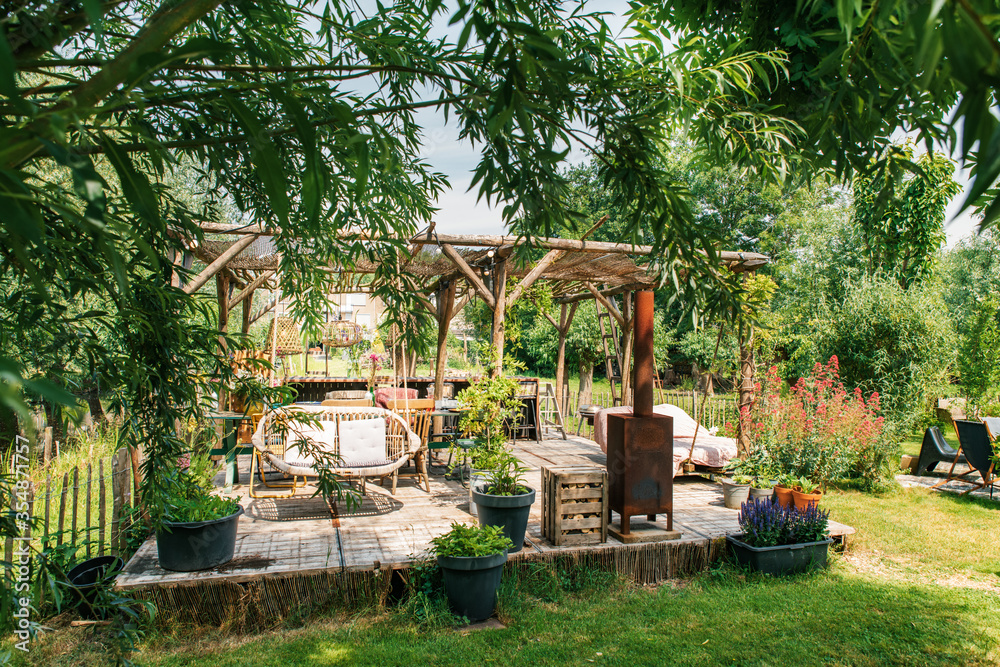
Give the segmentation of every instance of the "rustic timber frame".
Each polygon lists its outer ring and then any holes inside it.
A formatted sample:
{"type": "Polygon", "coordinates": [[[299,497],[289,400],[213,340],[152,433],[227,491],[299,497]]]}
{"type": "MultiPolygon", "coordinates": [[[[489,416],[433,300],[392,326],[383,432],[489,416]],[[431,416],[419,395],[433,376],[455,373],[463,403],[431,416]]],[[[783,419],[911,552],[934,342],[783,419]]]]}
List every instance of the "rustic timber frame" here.
{"type": "MultiPolygon", "coordinates": [[[[560,307],[559,321],[544,313],[559,335],[555,400],[562,406],[566,376],[565,358],[566,338],[580,301],[595,299],[614,316],[623,331],[623,369],[631,364],[631,291],[657,288],[657,276],[641,261],[656,254],[651,246],[558,238],[436,234],[433,226],[410,238],[381,239],[354,233],[342,233],[341,240],[374,246],[385,245],[387,251],[370,253],[370,257],[385,257],[385,261],[400,262],[400,242],[407,246],[402,266],[419,291],[417,298],[434,317],[438,327],[434,397],[442,399],[444,374],[447,362],[447,334],[452,320],[473,298],[480,298],[492,312],[492,340],[500,363],[503,359],[506,312],[539,280],[551,284],[554,304],[560,307]],[[612,297],[623,295],[621,309],[615,306],[612,297]],[[539,259],[526,259],[544,252],[539,259]]],[[[281,260],[270,230],[257,226],[210,224],[201,226],[205,233],[240,237],[233,241],[215,239],[189,244],[195,256],[207,266],[184,289],[190,293],[216,277],[220,332],[228,330],[229,310],[242,303],[242,332],[276,306],[276,297],[252,310],[256,289],[274,289],[281,260]]],[[[329,267],[337,276],[333,293],[372,292],[371,277],[380,265],[368,258],[359,258],[351,267],[329,267]]],[[[752,336],[741,324],[741,376],[738,410],[753,402],[754,364],[749,361],[752,336]]],[[[723,251],[716,253],[723,266],[736,273],[753,271],[769,262],[768,257],[757,253],[723,251]]],[[[625,404],[629,402],[628,384],[622,388],[625,404]]]]}

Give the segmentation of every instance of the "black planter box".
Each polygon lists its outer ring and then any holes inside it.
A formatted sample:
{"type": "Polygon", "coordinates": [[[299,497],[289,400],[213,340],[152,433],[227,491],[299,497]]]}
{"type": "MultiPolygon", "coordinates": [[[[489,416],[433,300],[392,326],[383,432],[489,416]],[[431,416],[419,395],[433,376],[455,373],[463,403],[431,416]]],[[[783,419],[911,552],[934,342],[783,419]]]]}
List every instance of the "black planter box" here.
{"type": "Polygon", "coordinates": [[[739,565],[775,576],[787,575],[826,567],[829,544],[833,543],[832,539],[816,542],[768,547],[753,547],[741,541],[743,534],[727,536],[727,542],[739,565]]]}

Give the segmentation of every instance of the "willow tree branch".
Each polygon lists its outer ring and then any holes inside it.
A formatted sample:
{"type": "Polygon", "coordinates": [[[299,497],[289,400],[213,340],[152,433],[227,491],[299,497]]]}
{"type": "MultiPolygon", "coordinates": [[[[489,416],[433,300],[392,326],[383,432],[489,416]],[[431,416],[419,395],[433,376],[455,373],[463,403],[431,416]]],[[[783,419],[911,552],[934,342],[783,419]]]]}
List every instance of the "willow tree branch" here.
{"type": "MultiPolygon", "coordinates": [[[[94,113],[93,107],[127,79],[132,68],[142,56],[162,50],[177,33],[218,6],[222,0],[185,0],[178,4],[166,3],[157,10],[138,34],[115,58],[78,87],[74,93],[47,111],[46,115],[57,114],[71,109],[78,114],[88,116],[94,113]]],[[[53,129],[47,118],[42,117],[12,138],[12,147],[4,157],[3,162],[6,167],[15,168],[42,150],[42,140],[53,135],[53,129]]]]}

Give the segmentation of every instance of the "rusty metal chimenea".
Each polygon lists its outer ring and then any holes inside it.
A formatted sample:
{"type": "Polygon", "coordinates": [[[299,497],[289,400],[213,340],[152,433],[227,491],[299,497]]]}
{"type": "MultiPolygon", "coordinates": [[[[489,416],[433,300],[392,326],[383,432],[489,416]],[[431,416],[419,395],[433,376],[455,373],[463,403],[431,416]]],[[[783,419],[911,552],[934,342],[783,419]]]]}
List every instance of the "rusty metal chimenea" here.
{"type": "Polygon", "coordinates": [[[644,514],[649,521],[655,521],[658,514],[666,514],[666,531],[672,531],[673,468],[673,418],[653,413],[654,378],[653,341],[654,306],[653,291],[642,291],[635,294],[634,335],[633,414],[612,414],[608,416],[607,449],[607,463],[609,475],[609,505],[621,518],[620,531],[614,531],[624,537],[630,535],[630,517],[644,514]]]}

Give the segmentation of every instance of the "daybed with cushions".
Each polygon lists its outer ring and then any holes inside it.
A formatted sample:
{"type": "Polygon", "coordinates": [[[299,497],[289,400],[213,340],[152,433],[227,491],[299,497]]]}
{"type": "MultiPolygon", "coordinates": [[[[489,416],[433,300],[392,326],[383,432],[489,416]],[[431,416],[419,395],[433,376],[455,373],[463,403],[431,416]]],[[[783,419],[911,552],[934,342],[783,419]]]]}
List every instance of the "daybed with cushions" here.
{"type": "Polygon", "coordinates": [[[398,470],[419,452],[421,445],[420,437],[408,428],[406,421],[389,410],[373,407],[288,406],[264,413],[251,440],[255,450],[251,465],[251,497],[258,497],[253,483],[254,467],[258,470],[262,481],[266,487],[291,489],[291,493],[281,496],[268,495],[263,497],[291,497],[297,487],[305,484],[305,478],[318,476],[317,461],[299,445],[307,441],[334,455],[332,468],[337,475],[349,479],[361,479],[363,489],[365,479],[392,477],[392,493],[395,494],[398,470]],[[264,463],[291,479],[291,483],[273,484],[264,478],[264,463]],[[295,420],[296,414],[316,415],[320,421],[314,424],[295,420]]]}
{"type": "MultiPolygon", "coordinates": [[[[703,426],[697,429],[697,439],[692,450],[692,439],[695,435],[697,421],[680,408],[669,404],[654,405],[654,413],[673,417],[673,456],[675,477],[682,469],[682,465],[691,453],[693,463],[711,468],[720,468],[737,455],[737,445],[735,439],[713,435],[703,426]]],[[[595,414],[594,438],[604,452],[607,452],[607,414],[631,414],[633,407],[623,406],[601,409],[595,414]]]]}

